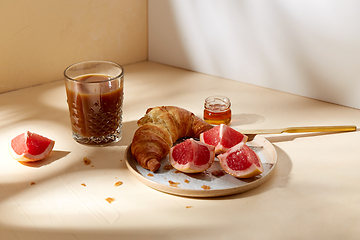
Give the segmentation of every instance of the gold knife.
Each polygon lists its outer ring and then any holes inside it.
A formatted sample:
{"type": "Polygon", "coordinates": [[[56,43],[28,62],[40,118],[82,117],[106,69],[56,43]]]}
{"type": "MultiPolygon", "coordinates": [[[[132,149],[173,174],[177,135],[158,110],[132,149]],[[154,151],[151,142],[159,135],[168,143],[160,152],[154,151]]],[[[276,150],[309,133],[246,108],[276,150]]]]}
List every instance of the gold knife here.
{"type": "Polygon", "coordinates": [[[291,133],[296,133],[317,132],[345,132],[356,131],[357,127],[354,125],[340,125],[338,126],[316,126],[294,127],[281,128],[273,129],[262,129],[246,130],[242,130],[236,129],[239,131],[243,134],[247,135],[249,139],[247,140],[250,141],[258,134],[272,134],[291,133]]]}

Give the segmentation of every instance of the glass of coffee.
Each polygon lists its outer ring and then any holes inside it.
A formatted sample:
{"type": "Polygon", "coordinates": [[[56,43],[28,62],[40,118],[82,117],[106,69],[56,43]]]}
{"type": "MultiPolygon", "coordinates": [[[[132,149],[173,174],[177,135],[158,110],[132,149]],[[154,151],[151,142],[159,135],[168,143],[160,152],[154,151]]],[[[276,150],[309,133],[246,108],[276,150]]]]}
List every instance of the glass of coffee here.
{"type": "Polygon", "coordinates": [[[102,145],[119,141],[122,136],[122,118],[124,71],[122,67],[116,63],[105,61],[87,61],[74,64],[66,68],[64,72],[67,98],[72,128],[72,135],[74,140],[83,144],[98,145],[102,145]]]}

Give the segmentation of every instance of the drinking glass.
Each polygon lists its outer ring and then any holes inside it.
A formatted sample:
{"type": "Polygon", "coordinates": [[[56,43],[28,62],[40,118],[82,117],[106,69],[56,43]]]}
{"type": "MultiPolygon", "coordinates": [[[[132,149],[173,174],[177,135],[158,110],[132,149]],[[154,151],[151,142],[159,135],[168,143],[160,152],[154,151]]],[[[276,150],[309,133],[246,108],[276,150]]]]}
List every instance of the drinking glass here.
{"type": "Polygon", "coordinates": [[[87,61],[76,63],[66,68],[64,72],[67,98],[72,129],[72,135],[74,140],[82,144],[101,145],[119,141],[122,136],[122,116],[123,112],[122,108],[123,104],[124,72],[123,67],[116,63],[105,61],[87,61]]]}

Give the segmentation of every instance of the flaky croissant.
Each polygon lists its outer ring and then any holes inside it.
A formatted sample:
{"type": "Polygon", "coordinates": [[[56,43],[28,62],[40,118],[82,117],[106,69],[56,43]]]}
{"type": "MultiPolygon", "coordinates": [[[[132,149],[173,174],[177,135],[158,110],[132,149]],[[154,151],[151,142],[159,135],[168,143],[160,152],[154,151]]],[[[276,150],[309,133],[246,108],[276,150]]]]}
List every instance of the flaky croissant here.
{"type": "Polygon", "coordinates": [[[199,138],[199,134],[212,128],[212,126],[195,115],[191,112],[185,109],[173,106],[161,106],[147,109],[146,113],[137,123],[139,127],[136,131],[134,135],[131,147],[131,153],[139,164],[141,166],[154,172],[160,168],[160,162],[170,151],[170,149],[175,142],[180,138],[186,137],[199,138]]]}

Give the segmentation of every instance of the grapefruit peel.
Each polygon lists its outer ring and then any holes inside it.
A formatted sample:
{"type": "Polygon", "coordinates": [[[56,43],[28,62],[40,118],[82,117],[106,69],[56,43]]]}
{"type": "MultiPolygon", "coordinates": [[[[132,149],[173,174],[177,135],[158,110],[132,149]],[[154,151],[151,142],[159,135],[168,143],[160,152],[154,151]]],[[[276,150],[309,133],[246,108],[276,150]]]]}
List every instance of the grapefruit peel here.
{"type": "Polygon", "coordinates": [[[242,143],[246,143],[248,138],[246,135],[244,135],[238,131],[224,124],[221,124],[209,130],[200,134],[200,141],[211,145],[215,146],[215,153],[216,155],[221,154],[226,152],[232,147],[242,142],[242,143]]]}
{"type": "Polygon", "coordinates": [[[12,139],[10,143],[9,149],[11,156],[15,159],[20,162],[34,162],[42,160],[50,154],[55,144],[55,141],[35,133],[29,132],[31,131],[27,131],[12,139]]]}
{"type": "Polygon", "coordinates": [[[189,173],[197,173],[202,172],[210,168],[214,162],[215,156],[215,147],[196,140],[190,138],[181,143],[178,144],[172,147],[170,151],[169,158],[171,165],[176,169],[182,172],[189,173]]]}
{"type": "Polygon", "coordinates": [[[216,155],[221,167],[226,173],[238,178],[251,178],[263,173],[263,166],[260,157],[248,146],[246,144],[248,138],[247,136],[224,124],[222,124],[200,134],[200,141],[197,141],[191,138],[179,144],[172,147],[170,151],[169,158],[171,165],[176,169],[182,172],[189,173],[195,173],[202,172],[210,168],[214,161],[216,155]],[[204,146],[210,151],[210,158],[206,157],[202,156],[203,164],[196,164],[197,158],[199,153],[204,146]]]}
{"type": "Polygon", "coordinates": [[[261,162],[260,157],[249,147],[245,143],[241,142],[228,150],[226,153],[221,154],[217,156],[219,160],[220,164],[224,171],[233,176],[237,178],[251,178],[262,173],[263,171],[263,166],[261,162]]]}

